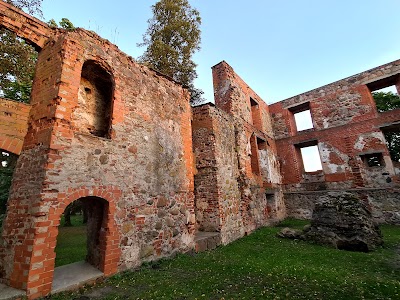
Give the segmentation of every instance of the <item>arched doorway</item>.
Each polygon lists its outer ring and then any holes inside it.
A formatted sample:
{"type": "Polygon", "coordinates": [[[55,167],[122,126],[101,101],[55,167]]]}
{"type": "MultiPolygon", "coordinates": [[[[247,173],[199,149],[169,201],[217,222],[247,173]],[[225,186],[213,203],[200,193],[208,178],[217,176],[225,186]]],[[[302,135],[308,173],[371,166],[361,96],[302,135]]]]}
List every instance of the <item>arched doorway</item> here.
{"type": "Polygon", "coordinates": [[[109,203],[105,200],[101,198],[93,196],[79,198],[67,206],[61,218],[57,239],[55,268],[52,288],[52,292],[58,292],[83,283],[103,276],[105,261],[106,237],[108,218],[109,203]],[[71,220],[71,226],[65,226],[65,219],[66,213],[72,213],[71,220]],[[84,217],[88,219],[83,223],[84,217]]]}

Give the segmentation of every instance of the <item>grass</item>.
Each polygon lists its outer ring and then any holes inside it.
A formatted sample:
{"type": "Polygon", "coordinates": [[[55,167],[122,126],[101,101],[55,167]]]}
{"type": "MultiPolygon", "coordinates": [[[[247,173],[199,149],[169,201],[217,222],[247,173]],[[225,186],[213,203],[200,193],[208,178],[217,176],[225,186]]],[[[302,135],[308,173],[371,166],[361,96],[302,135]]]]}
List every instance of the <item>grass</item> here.
{"type": "Polygon", "coordinates": [[[56,256],[55,267],[57,267],[68,264],[76,262],[85,260],[86,254],[87,253],[86,246],[86,225],[82,225],[82,215],[72,215],[71,218],[72,227],[64,227],[64,221],[62,218],[57,239],[57,245],[55,250],[56,256]]]}
{"type": "Polygon", "coordinates": [[[212,251],[191,255],[179,255],[175,258],[143,265],[139,270],[121,273],[107,279],[101,285],[86,288],[74,293],[65,293],[52,296],[51,299],[73,299],[82,295],[90,295],[91,299],[336,299],[400,299],[400,261],[399,257],[400,227],[386,225],[381,227],[386,244],[372,253],[362,253],[342,251],[304,242],[277,238],[275,234],[284,226],[300,228],[307,222],[296,220],[287,220],[276,227],[261,229],[242,239],[212,251]]]}

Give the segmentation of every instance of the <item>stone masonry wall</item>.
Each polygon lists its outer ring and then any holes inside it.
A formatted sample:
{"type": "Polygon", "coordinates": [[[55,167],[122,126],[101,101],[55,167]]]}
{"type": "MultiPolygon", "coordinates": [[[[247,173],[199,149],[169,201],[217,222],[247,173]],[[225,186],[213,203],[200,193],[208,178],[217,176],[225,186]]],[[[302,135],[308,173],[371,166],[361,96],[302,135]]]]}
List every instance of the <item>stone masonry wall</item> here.
{"type": "MultiPolygon", "coordinates": [[[[400,194],[399,190],[376,189],[370,190],[350,189],[348,192],[355,194],[368,203],[375,221],[379,223],[400,224],[400,214],[399,210],[400,194]]],[[[320,196],[326,194],[326,191],[306,191],[302,192],[285,193],[285,199],[287,214],[292,217],[302,219],[311,219],[313,210],[316,202],[320,196]]]]}
{"type": "Polygon", "coordinates": [[[213,67],[213,82],[216,107],[209,104],[194,108],[193,113],[193,146],[195,154],[197,173],[195,177],[196,205],[196,214],[199,231],[219,231],[222,243],[226,244],[260,227],[282,218],[284,214],[284,207],[279,186],[280,182],[279,167],[269,114],[267,105],[260,98],[233,70],[225,61],[213,67]]]}
{"type": "Polygon", "coordinates": [[[162,74],[138,64],[114,45],[91,32],[81,29],[69,31],[54,29],[1,1],[0,6],[0,24],[35,46],[39,52],[30,106],[0,98],[0,148],[20,155],[14,175],[0,242],[0,281],[26,291],[30,300],[50,294],[54,272],[55,250],[61,217],[66,207],[80,198],[90,209],[88,231],[88,261],[107,276],[139,265],[143,262],[194,249],[194,238],[197,231],[219,232],[218,240],[226,244],[258,228],[290,216],[310,218],[316,198],[330,190],[344,190],[359,194],[361,199],[368,202],[377,222],[400,223],[400,163],[391,160],[383,132],[388,129],[399,129],[400,119],[399,110],[377,113],[371,91],[394,83],[400,92],[400,60],[367,71],[269,106],[224,61],[212,67],[215,102],[191,109],[188,91],[162,74]],[[317,145],[323,169],[315,172],[305,172],[300,148],[317,145]],[[293,113],[308,109],[311,113],[313,128],[298,132],[293,113]],[[368,166],[370,156],[379,161],[378,165],[368,166]]]}
{"type": "MultiPolygon", "coordinates": [[[[270,105],[271,116],[273,120],[274,129],[283,179],[284,191],[291,193],[284,196],[289,215],[299,215],[298,211],[305,211],[304,215],[310,215],[306,203],[315,201],[313,197],[301,191],[318,191],[342,189],[346,190],[350,189],[371,190],[369,199],[376,199],[376,193],[374,189],[386,188],[395,190],[399,188],[399,177],[395,170],[396,163],[392,162],[385,141],[384,135],[381,129],[385,127],[395,126],[400,120],[398,109],[382,113],[377,111],[371,91],[393,84],[399,87],[400,60],[361,73],[277,103],[270,105]],[[322,170],[315,172],[305,172],[301,155],[300,148],[317,144],[322,165],[322,170]],[[294,112],[305,110],[301,107],[308,107],[312,116],[313,128],[297,132],[294,116],[294,112]],[[381,160],[380,165],[374,166],[369,166],[367,160],[372,154],[381,160]],[[305,201],[306,197],[311,197],[309,201],[305,201]]],[[[375,215],[388,216],[385,212],[380,210],[379,205],[371,205],[375,210],[375,215]]],[[[390,200],[394,215],[400,210],[400,205],[390,200]]],[[[393,222],[393,217],[388,217],[387,222],[393,222]]],[[[387,197],[384,197],[380,200],[385,204],[387,197]]]]}
{"type": "Polygon", "coordinates": [[[194,196],[191,124],[191,111],[188,100],[189,94],[182,87],[145,67],[139,65],[107,41],[88,31],[79,29],[72,31],[55,30],[39,54],[33,89],[28,131],[14,177],[7,214],[3,229],[0,256],[2,263],[1,273],[3,281],[17,288],[25,289],[31,299],[50,293],[53,275],[57,229],[66,205],[78,199],[88,197],[93,200],[105,200],[107,204],[100,231],[100,262],[97,267],[106,275],[137,266],[143,261],[170,255],[177,251],[186,251],[194,247],[194,196]],[[78,96],[82,66],[87,61],[93,61],[112,77],[112,112],[109,137],[98,137],[79,127],[72,117],[75,110],[79,108],[78,96]]]}
{"type": "Polygon", "coordinates": [[[213,82],[216,107],[226,112],[234,118],[236,135],[239,175],[238,182],[242,197],[241,210],[245,231],[249,232],[265,223],[267,219],[271,220],[283,218],[285,214],[280,186],[281,178],[276,145],[268,106],[234,71],[232,67],[223,61],[213,67],[213,82]],[[266,198],[273,199],[268,205],[266,198]],[[265,196],[267,191],[269,196],[265,196]]]}

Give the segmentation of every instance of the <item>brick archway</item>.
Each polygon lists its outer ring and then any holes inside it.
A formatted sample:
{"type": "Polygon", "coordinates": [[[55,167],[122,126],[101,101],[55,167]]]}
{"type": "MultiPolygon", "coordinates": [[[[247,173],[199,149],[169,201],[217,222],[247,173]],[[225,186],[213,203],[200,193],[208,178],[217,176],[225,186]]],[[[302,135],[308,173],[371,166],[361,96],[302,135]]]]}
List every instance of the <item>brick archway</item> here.
{"type": "MultiPolygon", "coordinates": [[[[117,272],[117,268],[120,255],[120,250],[118,246],[119,242],[119,236],[114,217],[116,208],[115,204],[121,196],[121,191],[115,187],[104,187],[94,188],[83,187],[76,189],[68,189],[67,193],[60,193],[58,199],[60,204],[59,207],[54,210],[54,214],[57,218],[58,222],[56,222],[57,226],[55,228],[58,237],[58,228],[62,215],[69,204],[79,199],[96,199],[105,201],[107,204],[103,218],[102,232],[100,238],[102,241],[100,250],[103,254],[100,265],[98,266],[99,270],[103,272],[106,277],[117,272]]],[[[52,217],[53,212],[49,210],[49,218],[52,217]]]]}
{"type": "Polygon", "coordinates": [[[0,133],[0,149],[4,150],[11,153],[18,155],[21,153],[23,143],[24,142],[19,139],[15,137],[11,137],[2,135],[1,131],[0,133]]]}
{"type": "Polygon", "coordinates": [[[23,38],[26,42],[34,46],[38,52],[43,47],[49,36],[51,28],[45,23],[28,15],[21,10],[11,5],[4,2],[5,1],[0,1],[0,14],[2,17],[0,20],[0,27],[3,27],[11,31],[16,33],[19,37],[23,38]]]}
{"type": "Polygon", "coordinates": [[[28,122],[28,118],[31,106],[27,104],[3,98],[0,98],[0,148],[7,151],[15,154],[20,155],[22,149],[25,136],[27,132],[28,122]]]}
{"type": "Polygon", "coordinates": [[[117,272],[118,268],[118,263],[121,255],[119,247],[119,235],[116,223],[114,217],[116,209],[116,204],[121,197],[122,193],[117,187],[112,186],[90,187],[83,186],[76,188],[69,188],[64,192],[60,192],[55,195],[51,195],[52,200],[47,199],[40,205],[44,206],[49,205],[48,213],[40,212],[34,216],[41,220],[31,224],[32,228],[33,238],[26,238],[18,248],[27,249],[14,259],[14,266],[10,281],[11,286],[22,289],[26,289],[29,298],[35,298],[44,296],[50,293],[54,274],[55,256],[55,248],[57,243],[58,229],[61,217],[67,205],[78,199],[83,198],[101,199],[107,203],[101,230],[101,246],[99,250],[101,253],[101,260],[97,268],[104,273],[104,276],[109,276],[117,272]],[[29,260],[29,265],[24,262],[29,260]]]}

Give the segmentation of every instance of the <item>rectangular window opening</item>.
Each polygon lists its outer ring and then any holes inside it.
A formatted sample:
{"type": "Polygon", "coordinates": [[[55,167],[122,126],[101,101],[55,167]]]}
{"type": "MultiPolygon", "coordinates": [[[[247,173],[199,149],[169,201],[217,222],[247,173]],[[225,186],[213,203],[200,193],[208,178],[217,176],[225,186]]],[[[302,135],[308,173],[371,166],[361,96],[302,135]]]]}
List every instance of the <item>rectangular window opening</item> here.
{"type": "Polygon", "coordinates": [[[257,137],[257,144],[258,150],[266,150],[267,148],[267,143],[266,141],[262,139],[257,137]]]}
{"type": "MultiPolygon", "coordinates": [[[[315,145],[309,145],[299,146],[304,168],[305,173],[306,172],[312,172],[321,171],[322,169],[322,165],[318,147],[317,144],[313,144],[315,145]]],[[[317,143],[316,140],[315,143],[317,143]]]]}
{"type": "Polygon", "coordinates": [[[261,117],[259,104],[252,98],[250,97],[251,112],[252,118],[252,123],[257,129],[261,130],[262,126],[261,125],[261,117]]]}
{"type": "Polygon", "coordinates": [[[378,112],[383,112],[392,110],[400,108],[400,98],[399,94],[400,86],[400,78],[399,74],[391,76],[368,84],[367,85],[374,99],[378,112]]]}
{"type": "Polygon", "coordinates": [[[384,134],[386,145],[390,154],[391,160],[394,162],[399,163],[400,161],[400,124],[393,124],[386,126],[383,128],[381,128],[383,134],[384,134]]]}
{"type": "Polygon", "coordinates": [[[368,154],[360,155],[360,156],[364,163],[366,167],[370,167],[368,168],[375,167],[384,167],[385,165],[382,153],[370,153],[372,154],[368,154]]]}
{"type": "Polygon", "coordinates": [[[293,114],[297,130],[297,131],[301,131],[309,129],[314,128],[309,102],[293,107],[289,109],[293,114]]]}

